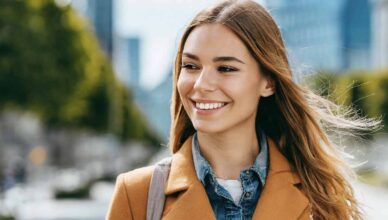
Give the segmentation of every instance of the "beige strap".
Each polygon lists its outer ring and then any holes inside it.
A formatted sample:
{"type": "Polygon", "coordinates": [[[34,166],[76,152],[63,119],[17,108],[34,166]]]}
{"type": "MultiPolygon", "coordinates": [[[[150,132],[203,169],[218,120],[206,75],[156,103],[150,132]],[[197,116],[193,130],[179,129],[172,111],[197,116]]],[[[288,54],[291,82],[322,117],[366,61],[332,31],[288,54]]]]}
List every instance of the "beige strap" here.
{"type": "Polygon", "coordinates": [[[172,158],[173,157],[169,157],[162,160],[155,165],[153,173],[151,179],[148,195],[147,209],[146,218],[148,220],[160,220],[162,216],[164,206],[165,198],[164,189],[169,175],[172,158]]]}

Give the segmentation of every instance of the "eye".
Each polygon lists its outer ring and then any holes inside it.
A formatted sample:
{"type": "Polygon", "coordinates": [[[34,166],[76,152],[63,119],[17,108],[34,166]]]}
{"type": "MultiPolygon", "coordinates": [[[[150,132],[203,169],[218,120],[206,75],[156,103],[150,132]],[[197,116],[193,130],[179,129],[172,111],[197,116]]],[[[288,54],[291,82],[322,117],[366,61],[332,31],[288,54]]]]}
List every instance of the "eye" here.
{"type": "Polygon", "coordinates": [[[232,72],[237,71],[239,70],[235,68],[230,66],[221,66],[216,69],[220,72],[232,72]]]}
{"type": "Polygon", "coordinates": [[[190,63],[185,64],[187,63],[183,63],[181,66],[182,69],[193,70],[197,69],[199,68],[195,65],[190,63]]]}

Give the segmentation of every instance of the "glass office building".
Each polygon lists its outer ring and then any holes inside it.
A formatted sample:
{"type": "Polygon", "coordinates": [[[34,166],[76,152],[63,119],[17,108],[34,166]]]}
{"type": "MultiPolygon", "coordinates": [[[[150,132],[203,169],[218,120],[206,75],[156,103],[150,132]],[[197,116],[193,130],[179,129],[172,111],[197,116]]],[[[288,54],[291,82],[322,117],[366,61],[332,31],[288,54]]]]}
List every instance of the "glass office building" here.
{"type": "Polygon", "coordinates": [[[270,11],[279,25],[287,47],[292,67],[298,72],[320,69],[336,71],[342,71],[350,69],[362,69],[370,67],[371,47],[371,7],[368,0],[329,0],[325,1],[313,0],[271,0],[267,2],[267,7],[270,11]]]}

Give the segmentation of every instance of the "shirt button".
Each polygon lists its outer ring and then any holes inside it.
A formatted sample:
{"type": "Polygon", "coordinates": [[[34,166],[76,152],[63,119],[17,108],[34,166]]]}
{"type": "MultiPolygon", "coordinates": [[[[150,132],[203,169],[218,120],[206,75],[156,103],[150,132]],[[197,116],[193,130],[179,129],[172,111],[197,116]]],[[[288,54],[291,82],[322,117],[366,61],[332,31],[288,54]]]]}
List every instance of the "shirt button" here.
{"type": "Polygon", "coordinates": [[[246,192],[245,197],[247,198],[251,196],[251,192],[246,192]]]}

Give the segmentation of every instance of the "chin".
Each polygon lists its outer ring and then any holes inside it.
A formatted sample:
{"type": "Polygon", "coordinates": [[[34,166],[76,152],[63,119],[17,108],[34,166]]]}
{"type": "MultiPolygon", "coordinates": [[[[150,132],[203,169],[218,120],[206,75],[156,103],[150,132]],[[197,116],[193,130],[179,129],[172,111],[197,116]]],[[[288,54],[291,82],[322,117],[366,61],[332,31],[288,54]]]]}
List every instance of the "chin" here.
{"type": "Polygon", "coordinates": [[[210,123],[197,123],[193,125],[194,127],[197,131],[198,132],[209,134],[214,134],[219,133],[226,130],[225,129],[224,126],[210,125],[210,123]]]}

